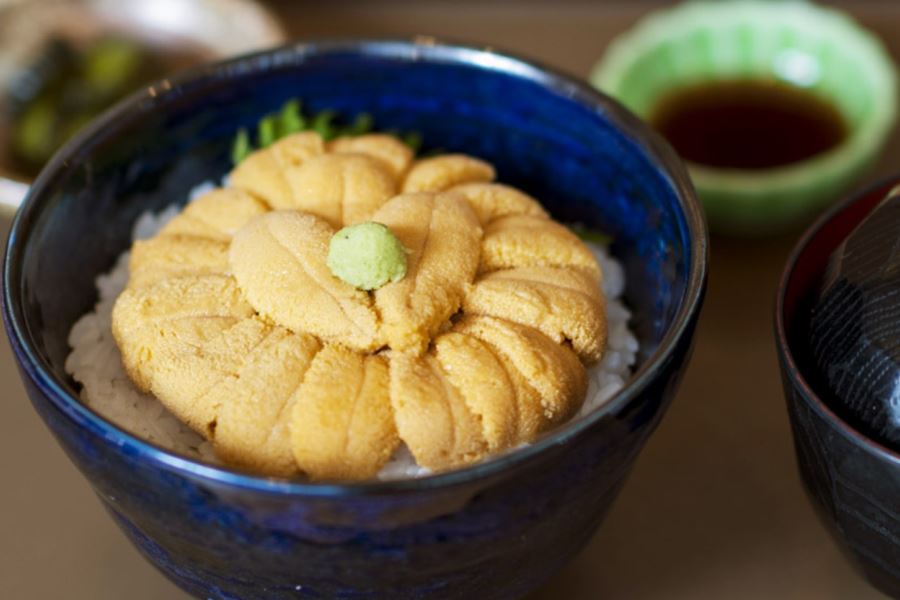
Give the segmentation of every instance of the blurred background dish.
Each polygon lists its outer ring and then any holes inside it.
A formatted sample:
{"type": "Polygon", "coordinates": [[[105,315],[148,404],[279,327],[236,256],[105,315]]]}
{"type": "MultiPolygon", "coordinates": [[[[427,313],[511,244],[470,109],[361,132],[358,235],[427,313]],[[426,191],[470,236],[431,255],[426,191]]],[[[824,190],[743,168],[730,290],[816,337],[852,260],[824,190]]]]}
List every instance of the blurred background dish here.
{"type": "Polygon", "coordinates": [[[894,597],[900,597],[900,517],[895,510],[900,496],[900,455],[896,444],[897,346],[896,321],[888,323],[881,318],[896,311],[897,279],[897,256],[884,260],[892,247],[879,242],[878,230],[892,229],[894,243],[900,233],[896,217],[896,198],[884,198],[900,181],[897,175],[837,206],[813,225],[797,245],[785,269],[777,297],[776,314],[776,342],[800,472],[804,484],[823,522],[873,586],[894,597]],[[843,360],[849,370],[836,379],[833,369],[843,360]],[[834,310],[834,278],[840,286],[837,303],[843,315],[834,310]],[[837,335],[829,335],[823,342],[822,327],[839,328],[837,335]],[[875,260],[882,268],[871,270],[875,260]]]}
{"type": "Polygon", "coordinates": [[[835,199],[873,165],[887,138],[898,111],[895,68],[879,40],[843,13],[801,1],[738,0],[733,2],[695,1],[649,15],[614,41],[593,71],[590,80],[658,128],[687,162],[714,232],[756,234],[779,232],[802,222],[835,199]]]}
{"type": "Polygon", "coordinates": [[[148,82],[205,62],[280,44],[286,37],[278,21],[261,5],[245,0],[14,0],[0,3],[0,175],[26,182],[33,178],[57,148],[106,107],[148,82]]]}

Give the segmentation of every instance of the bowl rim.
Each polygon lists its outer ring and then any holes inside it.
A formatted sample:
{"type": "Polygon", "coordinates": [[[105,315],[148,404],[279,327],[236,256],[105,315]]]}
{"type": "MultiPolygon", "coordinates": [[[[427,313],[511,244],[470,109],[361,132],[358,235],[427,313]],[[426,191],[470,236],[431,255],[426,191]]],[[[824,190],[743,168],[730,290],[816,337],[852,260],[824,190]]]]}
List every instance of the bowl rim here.
{"type": "MultiPolygon", "coordinates": [[[[822,214],[806,230],[792,249],[781,275],[777,289],[774,310],[774,333],[778,355],[782,363],[781,368],[782,372],[799,391],[804,403],[812,409],[819,416],[853,444],[878,457],[900,466],[900,453],[863,434],[834,412],[813,389],[795,360],[785,323],[785,301],[800,258],[804,255],[812,241],[820,234],[823,229],[846,210],[868,198],[878,190],[900,183],[900,173],[880,179],[856,191],[847,198],[835,204],[822,214]]],[[[786,394],[786,400],[791,403],[790,395],[786,394]]]]}
{"type": "MultiPolygon", "coordinates": [[[[714,0],[690,0],[678,5],[657,9],[643,16],[631,27],[614,38],[601,59],[592,68],[589,80],[616,98],[622,78],[634,65],[635,57],[669,39],[660,37],[662,31],[680,31],[698,15],[709,17],[726,12],[741,20],[747,12],[759,11],[776,19],[780,16],[793,19],[799,13],[815,19],[824,26],[841,31],[870,57],[868,64],[872,71],[878,73],[885,94],[872,113],[860,125],[850,128],[843,140],[832,148],[797,162],[760,169],[746,169],[731,167],[714,167],[691,161],[685,162],[698,190],[732,195],[729,200],[752,204],[762,197],[781,191],[807,187],[817,173],[852,170],[867,162],[871,154],[884,146],[896,121],[900,101],[897,78],[897,67],[880,38],[845,11],[800,0],[773,2],[766,0],[736,0],[727,6],[714,0]]],[[[783,81],[772,71],[773,80],[783,81]]]]}
{"type": "Polygon", "coordinates": [[[705,218],[686,169],[667,143],[616,101],[582,81],[555,69],[488,46],[443,43],[432,37],[416,36],[409,38],[336,38],[302,41],[202,66],[134,93],[101,115],[59,150],[40,173],[12,223],[3,264],[3,319],[23,377],[30,378],[49,402],[80,427],[85,427],[115,444],[185,476],[219,484],[261,492],[297,496],[335,498],[444,489],[494,477],[528,463],[553,446],[562,445],[585,432],[604,417],[617,413],[637,398],[669,363],[701,307],[707,274],[708,240],[705,218]],[[565,424],[526,447],[508,451],[471,466],[418,478],[375,480],[353,483],[308,483],[252,475],[197,461],[170,451],[130,433],[97,414],[66,389],[68,385],[52,375],[52,369],[34,349],[22,311],[20,283],[21,259],[30,229],[55,181],[71,167],[78,150],[114,132],[118,121],[172,95],[177,97],[185,86],[201,86],[219,78],[237,78],[273,67],[286,60],[298,63],[309,57],[332,53],[354,53],[361,58],[386,57],[395,59],[453,64],[496,72],[529,80],[603,115],[617,126],[623,136],[639,144],[647,160],[656,166],[671,188],[683,213],[689,259],[685,290],[672,324],[653,352],[620,392],[591,414],[565,424]]]}

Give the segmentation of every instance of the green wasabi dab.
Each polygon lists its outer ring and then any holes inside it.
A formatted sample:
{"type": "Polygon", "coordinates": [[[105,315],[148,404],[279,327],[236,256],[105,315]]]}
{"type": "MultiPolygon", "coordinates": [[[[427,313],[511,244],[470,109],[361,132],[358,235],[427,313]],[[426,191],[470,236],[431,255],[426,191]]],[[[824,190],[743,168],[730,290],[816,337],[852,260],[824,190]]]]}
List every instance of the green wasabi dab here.
{"type": "Polygon", "coordinates": [[[390,282],[397,282],[407,274],[407,251],[389,228],[382,224],[374,222],[365,222],[348,226],[335,233],[330,242],[327,263],[332,273],[341,280],[361,290],[375,290],[390,282]]]}

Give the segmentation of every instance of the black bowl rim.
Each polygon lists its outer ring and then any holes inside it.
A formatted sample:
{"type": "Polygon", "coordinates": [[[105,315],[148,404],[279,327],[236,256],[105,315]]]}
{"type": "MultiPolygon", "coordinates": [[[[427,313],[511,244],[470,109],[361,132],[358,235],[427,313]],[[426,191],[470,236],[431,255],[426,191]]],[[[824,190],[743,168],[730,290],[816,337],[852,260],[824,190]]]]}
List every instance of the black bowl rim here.
{"type": "Polygon", "coordinates": [[[301,41],[205,65],[146,87],[111,107],[60,149],[38,175],[15,218],[10,231],[3,266],[3,316],[10,341],[23,372],[67,418],[118,445],[181,474],[223,485],[266,493],[328,498],[415,492],[448,488],[491,478],[528,463],[553,446],[559,446],[584,433],[605,416],[620,411],[641,394],[669,363],[701,305],[707,276],[708,236],[704,214],[684,165],[667,143],[627,109],[581,80],[550,67],[489,46],[443,43],[428,35],[409,38],[323,39],[301,41]],[[116,124],[132,113],[139,113],[143,104],[179,95],[184,87],[205,85],[214,80],[233,78],[248,71],[258,72],[287,61],[323,54],[344,52],[373,57],[384,57],[462,65],[503,73],[534,82],[606,116],[628,138],[641,144],[647,158],[670,183],[683,213],[688,234],[690,261],[685,293],[672,324],[655,351],[622,389],[601,408],[580,419],[571,421],[528,446],[504,453],[469,467],[419,478],[349,483],[309,483],[257,476],[203,463],[172,452],[129,433],[94,412],[66,390],[66,384],[52,375],[48,365],[33,349],[19,302],[20,260],[28,232],[40,210],[45,194],[63,174],[74,168],[79,149],[106,138],[117,130],[116,124]]]}
{"type": "Polygon", "coordinates": [[[827,422],[850,442],[879,458],[900,466],[900,453],[863,434],[834,412],[818,395],[803,375],[793,356],[785,324],[785,298],[799,260],[806,250],[812,240],[816,238],[825,226],[851,206],[862,201],[878,190],[900,182],[900,173],[881,179],[856,191],[844,200],[835,204],[820,216],[808,227],[792,250],[781,276],[776,295],[774,320],[775,338],[778,354],[782,362],[782,368],[794,387],[798,388],[805,404],[814,410],[818,416],[827,422]]]}

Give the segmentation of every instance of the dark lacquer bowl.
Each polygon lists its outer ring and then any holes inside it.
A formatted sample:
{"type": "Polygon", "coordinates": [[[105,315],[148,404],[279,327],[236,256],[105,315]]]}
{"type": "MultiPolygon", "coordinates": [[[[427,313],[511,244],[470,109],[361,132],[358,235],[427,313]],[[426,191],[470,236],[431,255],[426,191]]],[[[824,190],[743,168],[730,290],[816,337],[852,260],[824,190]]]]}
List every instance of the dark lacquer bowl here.
{"type": "Polygon", "coordinates": [[[642,446],[666,410],[686,361],[705,283],[707,242],[702,214],[684,170],[671,151],[641,123],[613,101],[576,80],[493,51],[443,45],[422,38],[415,42],[363,41],[302,44],[211,66],[172,81],[163,81],[115,107],[60,152],[39,176],[13,226],[4,267],[4,316],[25,385],[36,409],[124,532],[152,563],[181,587],[201,598],[517,598],[534,588],[570,559],[594,533],[642,446]],[[380,128],[421,131],[426,146],[471,153],[495,163],[500,179],[533,193],[561,220],[581,222],[615,236],[614,251],[627,266],[627,295],[641,347],[637,372],[626,388],[597,413],[554,431],[530,446],[469,468],[416,480],[340,485],[300,483],[254,477],[196,462],[132,437],[79,403],[77,387],[64,371],[69,328],[97,300],[93,282],[129,244],[130,225],[140,213],[185,198],[191,187],[227,172],[232,135],[298,95],[312,112],[327,107],[348,115],[370,111],[380,128]]]}
{"type": "Polygon", "coordinates": [[[840,406],[831,397],[822,375],[815,367],[809,341],[810,313],[831,255],[848,235],[900,180],[897,176],[872,188],[837,206],[819,219],[805,234],[795,249],[783,274],[777,298],[775,320],[777,347],[799,468],[804,485],[821,517],[843,549],[873,585],[893,596],[900,597],[900,455],[861,433],[834,408],[840,406]]]}

